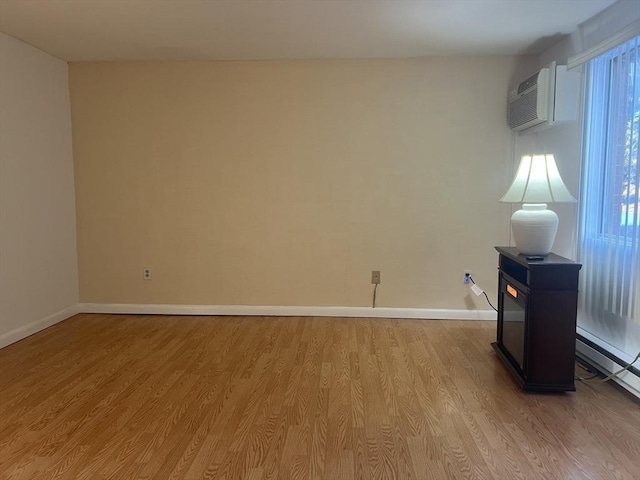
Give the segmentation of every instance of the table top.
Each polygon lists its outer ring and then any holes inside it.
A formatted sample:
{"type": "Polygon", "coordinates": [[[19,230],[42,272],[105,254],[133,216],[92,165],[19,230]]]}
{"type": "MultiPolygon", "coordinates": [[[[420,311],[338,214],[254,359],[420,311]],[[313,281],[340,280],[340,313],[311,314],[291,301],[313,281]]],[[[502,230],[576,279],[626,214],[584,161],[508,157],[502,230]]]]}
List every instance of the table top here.
{"type": "Polygon", "coordinates": [[[567,258],[552,253],[546,254],[542,260],[528,260],[527,257],[519,252],[516,247],[496,246],[495,249],[501,254],[529,268],[542,267],[554,265],[574,265],[578,268],[580,268],[581,264],[567,258]]]}

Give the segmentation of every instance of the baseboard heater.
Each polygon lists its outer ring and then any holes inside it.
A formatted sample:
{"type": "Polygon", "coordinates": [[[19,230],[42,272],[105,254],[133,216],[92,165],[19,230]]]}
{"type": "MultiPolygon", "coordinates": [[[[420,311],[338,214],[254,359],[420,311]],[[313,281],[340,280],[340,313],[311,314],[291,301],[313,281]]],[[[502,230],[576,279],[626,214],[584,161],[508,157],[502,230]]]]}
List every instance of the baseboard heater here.
{"type": "MultiPolygon", "coordinates": [[[[640,379],[640,369],[633,366],[629,366],[630,364],[601,346],[597,344],[580,334],[576,332],[576,339],[614,362],[622,367],[628,367],[627,371],[640,379]]],[[[593,365],[591,361],[578,351],[576,355],[580,360],[596,370],[600,371],[601,369],[593,365]]],[[[603,373],[607,372],[600,372],[603,373]]]]}

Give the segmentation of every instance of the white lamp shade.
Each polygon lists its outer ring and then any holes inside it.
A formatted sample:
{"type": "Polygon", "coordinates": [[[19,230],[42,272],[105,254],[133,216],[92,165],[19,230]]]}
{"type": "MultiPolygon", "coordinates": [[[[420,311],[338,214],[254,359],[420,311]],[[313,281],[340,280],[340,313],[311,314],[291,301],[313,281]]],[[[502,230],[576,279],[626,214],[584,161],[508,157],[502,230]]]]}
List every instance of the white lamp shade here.
{"type": "Polygon", "coordinates": [[[526,155],[522,157],[515,177],[509,189],[500,201],[507,203],[523,203],[523,208],[515,212],[511,219],[512,232],[516,247],[522,254],[534,256],[547,255],[550,251],[554,241],[558,226],[558,218],[555,213],[547,209],[547,203],[556,202],[576,202],[562,181],[552,154],[526,155]]]}
{"type": "Polygon", "coordinates": [[[500,201],[506,203],[540,203],[563,202],[572,202],[576,201],[564,184],[561,178],[552,154],[544,154],[540,155],[526,155],[522,157],[515,177],[510,187],[500,201]]]}

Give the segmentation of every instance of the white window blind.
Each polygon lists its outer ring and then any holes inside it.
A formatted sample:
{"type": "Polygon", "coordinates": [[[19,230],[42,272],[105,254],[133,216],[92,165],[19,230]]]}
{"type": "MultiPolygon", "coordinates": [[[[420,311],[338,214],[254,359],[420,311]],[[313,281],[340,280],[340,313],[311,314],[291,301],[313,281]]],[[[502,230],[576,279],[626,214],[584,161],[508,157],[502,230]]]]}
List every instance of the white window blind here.
{"type": "Polygon", "coordinates": [[[587,62],[587,80],[584,143],[584,151],[579,258],[583,265],[581,277],[580,313],[614,325],[631,321],[639,322],[640,230],[638,151],[640,119],[640,35],[631,39],[587,62]]]}

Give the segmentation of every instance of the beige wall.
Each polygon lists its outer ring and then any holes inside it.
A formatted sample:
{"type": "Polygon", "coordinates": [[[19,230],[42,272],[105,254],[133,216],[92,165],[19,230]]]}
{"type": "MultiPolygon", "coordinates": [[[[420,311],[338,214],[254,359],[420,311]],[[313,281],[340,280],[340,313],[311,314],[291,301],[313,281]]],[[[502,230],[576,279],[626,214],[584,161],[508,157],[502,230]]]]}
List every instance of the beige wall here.
{"type": "Polygon", "coordinates": [[[66,63],[4,34],[0,34],[0,346],[12,342],[65,317],[64,310],[78,304],[78,290],[73,169],[67,67],[66,63]]]}
{"type": "Polygon", "coordinates": [[[513,139],[505,121],[508,86],[535,62],[511,57],[469,58],[274,62],[70,64],[70,78],[77,201],[80,296],[82,302],[117,303],[368,306],[371,302],[370,271],[382,270],[379,306],[441,308],[488,308],[483,300],[471,299],[461,281],[463,270],[469,268],[495,299],[496,255],[492,246],[509,242],[509,206],[497,202],[508,186],[512,172],[513,139]],[[144,266],[152,269],[152,281],[141,278],[144,266]]]}

